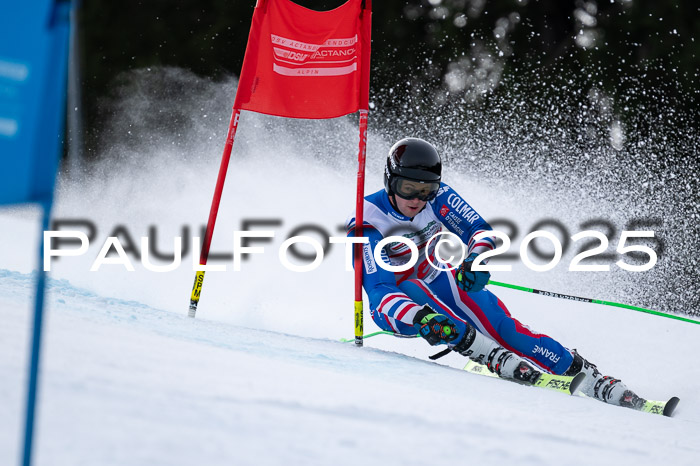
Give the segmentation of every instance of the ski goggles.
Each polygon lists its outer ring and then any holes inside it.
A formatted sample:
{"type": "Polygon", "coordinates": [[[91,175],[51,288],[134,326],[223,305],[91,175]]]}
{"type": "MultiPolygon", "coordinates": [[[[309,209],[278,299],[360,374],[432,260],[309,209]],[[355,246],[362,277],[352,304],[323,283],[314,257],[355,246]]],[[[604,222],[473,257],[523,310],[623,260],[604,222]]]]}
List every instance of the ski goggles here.
{"type": "Polygon", "coordinates": [[[418,199],[422,201],[432,201],[436,196],[441,183],[437,182],[424,182],[393,176],[391,182],[391,190],[400,197],[407,200],[418,199]]]}

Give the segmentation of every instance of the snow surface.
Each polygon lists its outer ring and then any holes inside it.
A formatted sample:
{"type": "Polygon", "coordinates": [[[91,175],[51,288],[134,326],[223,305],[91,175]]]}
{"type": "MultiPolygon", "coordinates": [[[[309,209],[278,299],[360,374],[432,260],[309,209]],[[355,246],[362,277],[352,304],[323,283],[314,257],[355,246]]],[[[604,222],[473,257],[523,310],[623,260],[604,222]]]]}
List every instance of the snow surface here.
{"type": "MultiPolygon", "coordinates": [[[[229,324],[202,316],[193,320],[181,313],[158,309],[137,302],[105,297],[59,280],[50,282],[35,464],[69,465],[200,464],[282,465],[371,464],[419,464],[443,462],[494,464],[590,464],[595,457],[619,464],[697,464],[700,452],[697,440],[700,405],[697,401],[697,370],[686,368],[687,359],[668,356],[690,354],[698,349],[696,330],[687,324],[573,303],[562,312],[553,300],[542,307],[536,298],[519,300],[518,307],[538,306],[543,313],[555,313],[547,329],[576,344],[643,394],[654,397],[680,396],[682,401],[674,418],[664,418],[461,372],[461,358],[451,355],[440,361],[446,367],[402,354],[407,353],[424,358],[431,350],[421,342],[382,336],[367,340],[365,349],[330,338],[314,338],[229,324]],[[600,329],[597,318],[606,320],[607,328],[600,329]]],[[[2,270],[0,274],[5,292],[0,300],[3,324],[0,329],[0,464],[12,464],[20,452],[32,280],[30,275],[2,270]]],[[[518,298],[515,291],[501,294],[512,302],[518,298]]]]}
{"type": "MultiPolygon", "coordinates": [[[[435,363],[426,359],[436,351],[421,341],[379,336],[368,339],[363,349],[338,340],[353,336],[352,273],[344,270],[343,248],[334,245],[315,272],[289,272],[280,265],[276,250],[294,228],[311,222],[335,236],[354,205],[357,128],[352,118],[323,122],[291,122],[249,113],[242,116],[211,251],[232,252],[233,230],[240,230],[242,219],[280,219],[276,232],[264,251],[243,263],[242,271],[228,271],[207,273],[197,319],[185,317],[193,276],[191,251],[177,270],[163,274],[147,271],[133,257],[134,273],[119,265],[103,265],[97,273],[88,271],[109,233],[124,225],[136,243],[155,224],[159,251],[172,251],[173,237],[189,226],[190,234],[206,223],[228,116],[225,112],[183,108],[193,124],[180,134],[146,119],[148,99],[136,93],[122,104],[130,119],[115,125],[112,143],[89,173],[61,177],[54,214],[56,218],[91,219],[98,233],[85,256],[54,259],[48,291],[35,454],[35,465],[162,465],[195,464],[276,465],[539,464],[700,464],[700,402],[696,401],[700,371],[693,356],[700,353],[700,326],[612,307],[573,302],[490,286],[519,320],[579,351],[604,372],[620,378],[639,394],[651,399],[682,398],[674,418],[665,418],[461,372],[464,360],[453,353],[435,363]],[[141,128],[148,128],[151,140],[132,136],[141,128]]],[[[39,214],[35,208],[3,209],[0,217],[0,464],[15,464],[20,457],[33,288],[32,272],[38,265],[39,214]]],[[[526,227],[541,218],[580,219],[596,215],[616,219],[618,205],[599,199],[586,200],[579,192],[556,191],[556,184],[534,192],[514,187],[515,193],[468,176],[468,168],[446,161],[447,180],[485,217],[504,216],[526,227]]],[[[494,280],[620,302],[620,284],[625,284],[625,299],[646,285],[645,274],[567,272],[572,250],[552,272],[535,273],[515,262],[514,271],[493,273],[494,280]]],[[[367,193],[382,186],[381,169],[390,140],[373,131],[369,133],[367,193]]],[[[205,101],[228,102],[233,85],[209,89],[205,101]]],[[[366,315],[366,332],[377,329],[366,315]]]]}

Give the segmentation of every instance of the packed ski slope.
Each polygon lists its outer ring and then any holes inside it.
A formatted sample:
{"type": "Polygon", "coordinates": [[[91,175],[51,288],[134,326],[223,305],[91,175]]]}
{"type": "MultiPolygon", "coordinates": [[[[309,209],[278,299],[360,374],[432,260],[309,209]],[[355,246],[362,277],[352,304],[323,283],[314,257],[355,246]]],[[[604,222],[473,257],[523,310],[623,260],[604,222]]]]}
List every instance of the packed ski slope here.
{"type": "MultiPolygon", "coordinates": [[[[117,121],[103,160],[86,173],[61,176],[53,218],[83,221],[73,228],[86,232],[85,219],[97,228],[86,254],[52,260],[48,293],[35,455],[36,465],[225,465],[421,465],[429,463],[484,464],[697,464],[700,460],[700,404],[697,393],[700,371],[694,357],[700,353],[700,326],[616,308],[573,302],[491,287],[519,320],[576,348],[607,373],[622,379],[641,396],[660,400],[676,395],[682,399],[673,419],[646,414],[461,372],[463,358],[452,354],[434,363],[426,358],[436,351],[421,341],[377,336],[360,349],[338,340],[353,336],[352,273],[345,270],[343,249],[335,244],[315,271],[295,274],[280,265],[278,247],[295,229],[311,224],[319,228],[299,232],[321,240],[321,233],[343,235],[340,228],[354,205],[357,128],[351,118],[322,122],[291,122],[251,114],[243,114],[212,246],[214,254],[233,252],[233,230],[273,230],[273,240],[250,245],[264,247],[233,272],[231,260],[211,262],[227,266],[227,272],[207,272],[197,319],[185,317],[193,278],[191,242],[180,267],[168,273],[149,272],[139,263],[140,237],[149,235],[161,253],[173,253],[173,236],[196,236],[206,222],[228,116],[227,111],[172,103],[188,119],[185,128],[162,128],[153,119],[148,97],[134,92],[121,103],[124,119],[117,121]],[[108,236],[119,236],[136,271],[110,263],[89,271],[108,236]]],[[[26,208],[0,211],[0,464],[15,464],[20,455],[33,285],[32,271],[37,269],[38,211],[26,208]]],[[[555,218],[569,226],[572,235],[583,218],[604,217],[622,225],[627,219],[618,202],[557,188],[556,181],[535,189],[471,177],[469,168],[448,157],[445,179],[488,219],[506,216],[525,230],[541,218],[555,218]]],[[[496,280],[566,293],[634,304],[655,271],[668,265],[676,250],[669,244],[666,258],[647,274],[630,274],[612,265],[610,272],[574,273],[566,269],[576,251],[569,250],[551,272],[535,273],[514,259],[514,271],[493,273],[496,280]]],[[[380,189],[383,159],[391,141],[377,132],[370,132],[366,192],[380,189]]],[[[228,102],[236,83],[199,90],[193,102],[228,102]]],[[[167,100],[159,100],[159,109],[168,115],[167,100]]],[[[681,300],[677,312],[693,310],[681,300]]],[[[367,315],[366,331],[376,329],[367,315]]]]}
{"type": "MultiPolygon", "coordinates": [[[[549,316],[548,330],[566,337],[647,397],[681,396],[682,401],[674,418],[646,414],[458,371],[461,358],[449,355],[439,365],[402,354],[423,358],[430,352],[418,342],[377,337],[361,349],[329,338],[314,338],[230,324],[206,318],[188,319],[184,313],[153,308],[136,302],[102,296],[61,281],[51,281],[38,426],[36,464],[67,465],[203,464],[280,465],[374,464],[378,465],[425,464],[425,455],[439,455],[440,462],[495,464],[587,464],[595,457],[618,464],[696,464],[700,454],[697,442],[700,405],[697,400],[697,371],[681,355],[698,351],[697,336],[689,325],[642,316],[610,315],[608,311],[573,303],[564,311],[555,305],[504,293],[518,308],[535,307],[549,316]]],[[[30,275],[1,271],[3,282],[0,373],[0,462],[12,465],[19,453],[32,282],[30,275]]]]}

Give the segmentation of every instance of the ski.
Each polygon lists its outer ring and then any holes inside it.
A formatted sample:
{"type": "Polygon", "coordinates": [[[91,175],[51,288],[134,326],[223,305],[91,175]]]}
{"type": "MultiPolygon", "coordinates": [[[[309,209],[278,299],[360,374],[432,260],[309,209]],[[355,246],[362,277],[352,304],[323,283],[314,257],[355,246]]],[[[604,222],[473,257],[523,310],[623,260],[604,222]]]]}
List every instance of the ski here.
{"type": "Polygon", "coordinates": [[[652,414],[662,415],[668,417],[672,416],[679,402],[679,398],[675,396],[666,401],[645,400],[641,399],[644,402],[631,406],[624,406],[635,410],[652,414]]]}
{"type": "Polygon", "coordinates": [[[653,414],[663,415],[669,417],[671,417],[680,400],[678,397],[673,397],[666,401],[660,401],[646,400],[639,410],[645,412],[653,414]]]}
{"type": "MultiPolygon", "coordinates": [[[[541,374],[534,384],[525,384],[532,386],[549,389],[555,391],[571,395],[575,393],[585,377],[585,374],[580,373],[573,377],[544,373],[541,374]]],[[[469,359],[463,370],[468,372],[482,375],[490,377],[501,378],[496,374],[488,370],[486,366],[469,359]]],[[[511,380],[517,383],[522,383],[515,380],[511,380]]]]}
{"type": "MultiPolygon", "coordinates": [[[[646,400],[638,398],[639,401],[634,404],[626,405],[619,405],[622,407],[652,414],[662,415],[668,417],[672,416],[680,400],[679,398],[675,396],[666,401],[646,400]]],[[[586,398],[590,398],[595,400],[595,398],[590,397],[579,391],[578,396],[586,398]]]]}

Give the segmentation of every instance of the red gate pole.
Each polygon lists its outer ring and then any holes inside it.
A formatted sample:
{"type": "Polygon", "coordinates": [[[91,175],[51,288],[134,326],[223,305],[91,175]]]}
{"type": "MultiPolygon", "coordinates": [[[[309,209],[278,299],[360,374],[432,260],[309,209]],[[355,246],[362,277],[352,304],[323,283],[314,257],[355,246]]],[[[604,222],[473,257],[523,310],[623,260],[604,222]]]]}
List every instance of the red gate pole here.
{"type": "Polygon", "coordinates": [[[196,273],[191,296],[188,316],[194,318],[200,297],[212,238],[219,207],[229,163],[233,144],[238,125],[240,114],[240,110],[234,107],[233,109],[226,141],[216,184],[214,195],[212,202],[204,240],[201,251],[199,264],[201,264],[196,273]]]}
{"type": "MultiPolygon", "coordinates": [[[[367,134],[367,124],[368,110],[360,110],[359,128],[360,134],[358,161],[356,210],[355,221],[355,238],[359,238],[363,236],[363,226],[364,188],[367,134]]],[[[355,332],[355,346],[363,346],[363,306],[362,283],[363,276],[362,255],[363,244],[354,244],[355,297],[354,308],[355,332]]]]}

